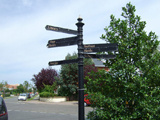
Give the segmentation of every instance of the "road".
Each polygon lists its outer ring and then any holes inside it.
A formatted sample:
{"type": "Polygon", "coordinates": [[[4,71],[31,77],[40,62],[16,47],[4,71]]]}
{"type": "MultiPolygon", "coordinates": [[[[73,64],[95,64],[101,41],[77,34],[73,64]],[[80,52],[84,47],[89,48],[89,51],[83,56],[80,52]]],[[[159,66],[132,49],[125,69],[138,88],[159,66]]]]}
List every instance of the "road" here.
{"type": "MultiPolygon", "coordinates": [[[[13,98],[9,98],[5,99],[5,100],[7,107],[8,112],[9,120],[78,120],[78,102],[76,101],[70,102],[70,101],[58,103],[48,103],[35,100],[29,101],[18,101],[17,98],[19,97],[11,97],[13,98]]],[[[93,110],[91,107],[85,107],[85,114],[86,116],[89,111],[93,110]]]]}

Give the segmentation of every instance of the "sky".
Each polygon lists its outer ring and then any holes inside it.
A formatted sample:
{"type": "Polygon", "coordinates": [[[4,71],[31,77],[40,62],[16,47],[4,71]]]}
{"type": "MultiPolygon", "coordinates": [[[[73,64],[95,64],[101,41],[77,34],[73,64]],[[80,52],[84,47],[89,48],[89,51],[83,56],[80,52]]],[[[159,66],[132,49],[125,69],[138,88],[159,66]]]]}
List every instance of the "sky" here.
{"type": "MultiPolygon", "coordinates": [[[[123,19],[121,16],[122,11],[122,7],[125,7],[127,3],[132,2],[130,3],[136,7],[136,15],[141,16],[141,20],[147,22],[145,30],[147,33],[151,31],[155,32],[160,37],[160,31],[159,26],[160,16],[158,11],[160,11],[160,1],[158,0],[98,0],[0,0],[0,81],[6,81],[10,84],[21,84],[25,81],[31,82],[34,74],[38,74],[42,68],[48,68],[48,62],[53,61],[64,60],[66,55],[69,53],[77,52],[77,45],[69,46],[65,47],[47,48],[46,46],[49,40],[63,38],[67,37],[71,37],[74,35],[45,30],[46,25],[58,26],[59,27],[77,30],[77,26],[75,25],[79,16],[83,19],[84,26],[83,27],[83,44],[91,44],[104,43],[106,42],[100,39],[102,34],[105,34],[104,28],[110,24],[110,15],[113,14],[117,18],[123,19]]],[[[52,66],[53,69],[60,71],[60,65],[52,66]]]]}

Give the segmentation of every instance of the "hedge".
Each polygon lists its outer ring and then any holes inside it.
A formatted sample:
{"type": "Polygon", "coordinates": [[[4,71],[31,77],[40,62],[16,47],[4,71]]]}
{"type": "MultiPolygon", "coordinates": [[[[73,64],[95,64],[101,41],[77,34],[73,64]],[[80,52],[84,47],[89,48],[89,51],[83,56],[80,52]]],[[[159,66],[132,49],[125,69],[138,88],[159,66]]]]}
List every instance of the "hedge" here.
{"type": "Polygon", "coordinates": [[[54,93],[45,92],[41,92],[43,93],[40,93],[40,97],[54,97],[54,93]]]}

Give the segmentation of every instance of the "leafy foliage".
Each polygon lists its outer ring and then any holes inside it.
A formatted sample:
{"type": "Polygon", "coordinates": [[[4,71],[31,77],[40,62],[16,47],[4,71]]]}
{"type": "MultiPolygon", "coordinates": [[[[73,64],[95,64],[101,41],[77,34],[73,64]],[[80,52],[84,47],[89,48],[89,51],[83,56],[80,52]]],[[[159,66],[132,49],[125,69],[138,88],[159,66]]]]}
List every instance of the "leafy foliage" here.
{"type": "Polygon", "coordinates": [[[17,85],[17,88],[15,92],[18,93],[24,93],[25,92],[24,87],[21,83],[18,87],[17,85]]]}
{"type": "Polygon", "coordinates": [[[40,95],[40,97],[46,97],[46,98],[50,97],[54,97],[54,93],[46,92],[41,92],[40,95]]]}
{"type": "MultiPolygon", "coordinates": [[[[98,116],[97,120],[133,120],[160,119],[160,106],[159,108],[160,102],[159,103],[160,95],[160,75],[158,74],[160,70],[160,56],[159,52],[156,52],[157,47],[159,44],[158,38],[153,31],[148,34],[144,30],[146,23],[145,21],[140,21],[140,17],[135,14],[136,8],[129,3],[124,7],[122,8],[123,12],[122,11],[122,16],[125,20],[117,19],[111,14],[111,20],[109,26],[105,28],[106,34],[100,37],[108,43],[118,43],[118,53],[115,59],[111,59],[106,61],[106,65],[111,69],[108,73],[100,71],[91,75],[97,79],[93,79],[88,78],[87,90],[89,94],[92,94],[92,100],[93,102],[92,107],[96,107],[96,110],[91,112],[87,117],[92,117],[98,116]]],[[[113,54],[112,52],[108,52],[108,54],[113,54]]]]}
{"type": "Polygon", "coordinates": [[[40,93],[44,88],[44,84],[47,85],[53,85],[53,84],[55,81],[55,77],[59,77],[59,76],[56,70],[55,70],[51,68],[44,69],[44,67],[38,74],[34,74],[32,80],[40,93]]]}
{"type": "Polygon", "coordinates": [[[31,86],[28,81],[24,81],[23,85],[25,93],[26,92],[27,93],[28,92],[28,88],[31,86]]]}
{"type": "Polygon", "coordinates": [[[47,85],[43,84],[44,86],[44,88],[40,94],[40,97],[54,97],[55,96],[54,91],[55,90],[57,86],[56,82],[55,82],[51,85],[47,85]]]}
{"type": "MultiPolygon", "coordinates": [[[[74,64],[65,64],[61,66],[60,79],[57,79],[57,84],[60,85],[60,89],[58,90],[58,94],[62,96],[71,96],[76,93],[77,93],[78,76],[78,64],[76,63],[72,63],[74,64]]],[[[73,53],[73,55],[68,54],[65,59],[67,60],[72,59],[77,59],[77,54],[75,53],[73,53]]]]}
{"type": "Polygon", "coordinates": [[[95,72],[99,71],[98,70],[95,66],[94,64],[88,64],[90,65],[86,65],[84,66],[84,84],[87,84],[88,80],[86,79],[85,79],[87,76],[89,77],[93,77],[89,75],[91,74],[88,74],[93,71],[95,72]]]}
{"type": "Polygon", "coordinates": [[[0,82],[0,91],[4,90],[7,85],[8,85],[7,81],[2,80],[2,82],[0,82]]]}
{"type": "MultiPolygon", "coordinates": [[[[58,94],[61,96],[69,96],[69,97],[73,95],[77,95],[78,79],[78,63],[75,63],[71,64],[66,64],[61,66],[60,79],[58,79],[56,80],[58,85],[60,85],[60,89],[58,90],[58,94]]],[[[90,59],[84,59],[84,71],[85,75],[87,75],[87,71],[88,72],[95,69],[93,63],[94,62],[90,59]]],[[[79,56],[75,53],[71,54],[73,55],[69,54],[67,55],[65,59],[67,60],[72,59],[77,59],[78,57],[79,56]]]]}
{"type": "Polygon", "coordinates": [[[54,89],[55,90],[57,86],[56,82],[55,82],[51,85],[47,85],[43,84],[44,86],[43,92],[45,92],[54,93],[54,89]]]}

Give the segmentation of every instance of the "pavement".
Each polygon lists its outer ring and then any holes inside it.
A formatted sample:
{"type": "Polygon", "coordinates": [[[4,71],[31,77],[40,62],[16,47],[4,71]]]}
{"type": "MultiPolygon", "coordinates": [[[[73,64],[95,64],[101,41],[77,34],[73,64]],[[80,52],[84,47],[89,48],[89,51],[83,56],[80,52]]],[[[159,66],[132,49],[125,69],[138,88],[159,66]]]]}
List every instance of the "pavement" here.
{"type": "Polygon", "coordinates": [[[39,95],[37,96],[32,100],[28,101],[24,101],[28,103],[41,104],[54,104],[59,105],[57,104],[64,105],[78,105],[78,101],[71,101],[57,102],[47,102],[39,101],[39,95]]]}

